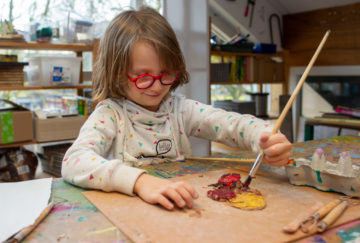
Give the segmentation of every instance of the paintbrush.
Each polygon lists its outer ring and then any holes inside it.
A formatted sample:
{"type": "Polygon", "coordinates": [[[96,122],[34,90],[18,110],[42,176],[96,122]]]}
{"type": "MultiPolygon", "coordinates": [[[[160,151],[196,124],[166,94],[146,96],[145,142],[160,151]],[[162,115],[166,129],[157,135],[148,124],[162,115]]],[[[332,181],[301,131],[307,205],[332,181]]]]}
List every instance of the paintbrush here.
{"type": "MultiPolygon", "coordinates": [[[[325,34],[322,40],[316,50],[314,54],[306,68],[304,72],[295,89],[287,103],[280,115],[280,116],[275,125],[273,131],[272,129],[272,134],[273,134],[277,133],[282,124],[282,123],[286,116],[302,86],[305,81],[307,76],[311,69],[320,52],[326,41],[330,33],[329,29],[325,34]]],[[[243,184],[246,188],[250,185],[251,181],[259,167],[262,161],[264,154],[262,150],[257,157],[251,169],[247,178],[243,184]]]]}
{"type": "Polygon", "coordinates": [[[22,240],[37,227],[37,226],[49,213],[53,207],[54,206],[54,202],[50,202],[43,210],[33,224],[22,229],[12,237],[5,242],[8,243],[16,243],[21,241],[22,240]]]}

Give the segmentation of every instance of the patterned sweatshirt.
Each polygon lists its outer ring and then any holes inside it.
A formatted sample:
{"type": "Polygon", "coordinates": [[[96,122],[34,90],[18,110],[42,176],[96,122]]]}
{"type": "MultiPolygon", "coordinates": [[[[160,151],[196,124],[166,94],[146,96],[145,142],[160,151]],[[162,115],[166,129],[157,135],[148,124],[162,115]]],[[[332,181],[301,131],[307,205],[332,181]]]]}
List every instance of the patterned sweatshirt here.
{"type": "Polygon", "coordinates": [[[142,165],[167,161],[183,160],[188,156],[192,156],[192,151],[188,136],[193,136],[223,143],[233,147],[238,147],[244,149],[251,149],[255,152],[259,151],[259,140],[262,133],[266,131],[270,132],[273,128],[268,123],[253,116],[226,111],[188,99],[183,96],[172,96],[163,102],[157,112],[150,111],[126,99],[107,99],[98,104],[94,111],[87,120],[81,129],[78,137],[66,153],[63,160],[62,169],[63,178],[70,183],[83,187],[111,191],[117,191],[133,196],[133,187],[138,177],[146,171],[135,167],[142,165]]]}

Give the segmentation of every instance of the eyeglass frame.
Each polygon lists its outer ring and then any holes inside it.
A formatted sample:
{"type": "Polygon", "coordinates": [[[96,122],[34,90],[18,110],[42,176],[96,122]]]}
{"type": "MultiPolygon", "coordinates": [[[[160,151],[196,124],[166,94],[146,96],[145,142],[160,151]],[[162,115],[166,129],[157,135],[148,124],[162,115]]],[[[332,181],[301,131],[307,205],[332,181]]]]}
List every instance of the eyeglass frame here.
{"type": "Polygon", "coordinates": [[[170,73],[166,71],[165,71],[158,75],[144,74],[136,76],[135,78],[132,78],[129,74],[128,77],[130,81],[135,83],[135,86],[139,89],[146,89],[150,88],[154,84],[156,80],[159,80],[162,85],[171,85],[175,83],[179,78],[181,73],[179,72],[177,72],[175,78],[172,83],[166,84],[162,82],[162,78],[166,73],[170,73]],[[143,88],[139,88],[137,84],[137,80],[144,77],[151,77],[152,79],[152,81],[148,87],[143,88]]]}

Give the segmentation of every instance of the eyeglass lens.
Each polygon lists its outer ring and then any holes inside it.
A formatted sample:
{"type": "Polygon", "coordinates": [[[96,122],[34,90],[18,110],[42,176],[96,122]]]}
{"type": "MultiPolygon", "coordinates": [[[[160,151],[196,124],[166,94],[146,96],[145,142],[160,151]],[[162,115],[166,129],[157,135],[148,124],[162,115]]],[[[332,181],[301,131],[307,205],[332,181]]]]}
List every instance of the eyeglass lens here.
{"type": "MultiPolygon", "coordinates": [[[[138,88],[147,88],[151,86],[155,80],[155,78],[151,76],[145,76],[138,79],[137,78],[136,84],[138,88]]],[[[166,72],[159,78],[161,83],[164,85],[169,85],[173,83],[176,79],[177,77],[177,73],[175,72],[166,72]]]]}

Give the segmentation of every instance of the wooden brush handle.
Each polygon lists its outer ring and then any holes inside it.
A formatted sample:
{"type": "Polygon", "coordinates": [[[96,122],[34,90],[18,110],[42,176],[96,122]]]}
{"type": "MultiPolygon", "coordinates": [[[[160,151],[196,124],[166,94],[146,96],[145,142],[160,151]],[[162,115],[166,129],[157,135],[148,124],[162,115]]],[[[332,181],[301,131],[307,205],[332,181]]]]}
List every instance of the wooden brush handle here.
{"type": "Polygon", "coordinates": [[[283,227],[283,231],[286,233],[295,233],[303,222],[317,211],[322,207],[325,205],[321,202],[317,202],[308,210],[303,211],[298,214],[293,221],[283,227]]]}
{"type": "Polygon", "coordinates": [[[204,157],[188,157],[184,158],[187,160],[204,161],[214,161],[231,162],[248,163],[252,163],[256,160],[255,159],[247,158],[226,158],[204,157]]]}
{"type": "Polygon", "coordinates": [[[322,208],[314,214],[314,216],[316,219],[320,219],[330,212],[333,209],[343,201],[341,199],[337,199],[327,204],[322,208]]]}
{"type": "Polygon", "coordinates": [[[294,101],[302,86],[305,81],[307,76],[311,69],[318,56],[328,37],[330,33],[329,29],[325,34],[322,40],[316,50],[316,51],[310,61],[299,81],[297,85],[287,103],[280,115],[274,127],[272,132],[273,134],[277,133],[281,126],[283,121],[285,118],[294,101]]]}
{"type": "Polygon", "coordinates": [[[347,201],[343,201],[332,210],[317,226],[317,230],[318,232],[322,232],[338,218],[348,206],[348,202],[347,201]]]}

